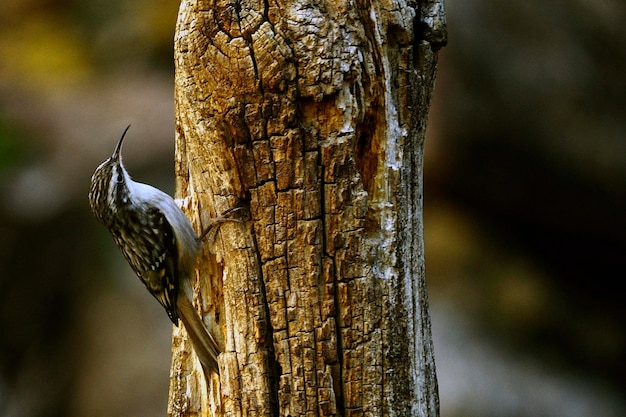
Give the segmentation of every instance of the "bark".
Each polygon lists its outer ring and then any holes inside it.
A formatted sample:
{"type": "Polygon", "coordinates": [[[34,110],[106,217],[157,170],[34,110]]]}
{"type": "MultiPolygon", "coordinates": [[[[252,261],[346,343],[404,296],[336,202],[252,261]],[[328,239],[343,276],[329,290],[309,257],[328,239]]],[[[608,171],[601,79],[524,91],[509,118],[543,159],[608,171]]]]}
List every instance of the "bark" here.
{"type": "Polygon", "coordinates": [[[199,308],[221,347],[219,379],[214,376],[208,388],[182,329],[174,333],[169,416],[225,415],[230,416],[438,416],[438,397],[425,282],[422,231],[422,167],[424,134],[436,69],[437,49],[446,43],[443,0],[412,2],[381,0],[349,2],[340,0],[228,1],[185,0],[181,4],[175,39],[178,197],[190,196],[187,209],[199,232],[218,214],[239,204],[246,205],[245,224],[224,223],[200,260],[197,284],[199,308]]]}

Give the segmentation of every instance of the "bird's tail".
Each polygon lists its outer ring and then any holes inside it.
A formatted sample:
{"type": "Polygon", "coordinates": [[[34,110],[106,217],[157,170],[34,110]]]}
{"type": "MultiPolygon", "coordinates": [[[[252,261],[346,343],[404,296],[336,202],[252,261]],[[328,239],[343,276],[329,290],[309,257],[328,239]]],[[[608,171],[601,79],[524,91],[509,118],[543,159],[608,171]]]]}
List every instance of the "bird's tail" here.
{"type": "Polygon", "coordinates": [[[217,357],[220,351],[215,340],[208,331],[196,310],[193,306],[188,298],[183,293],[178,297],[177,304],[179,316],[185,327],[193,346],[194,350],[202,365],[206,379],[210,378],[210,371],[219,374],[219,369],[217,361],[217,357]]]}

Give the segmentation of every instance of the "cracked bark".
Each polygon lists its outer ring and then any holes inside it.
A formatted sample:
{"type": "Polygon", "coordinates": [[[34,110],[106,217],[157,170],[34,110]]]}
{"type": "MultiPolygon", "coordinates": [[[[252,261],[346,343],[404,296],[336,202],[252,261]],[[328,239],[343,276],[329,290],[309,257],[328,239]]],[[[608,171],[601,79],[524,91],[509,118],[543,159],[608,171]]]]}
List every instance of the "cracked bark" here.
{"type": "Polygon", "coordinates": [[[422,150],[427,117],[436,72],[437,50],[447,42],[443,1],[218,1],[186,0],[181,3],[175,38],[177,143],[177,197],[189,196],[187,211],[198,231],[204,229],[212,217],[243,202],[248,208],[245,225],[225,223],[199,263],[196,300],[206,322],[222,347],[220,379],[213,377],[208,387],[182,330],[175,329],[168,415],[174,416],[226,415],[231,416],[438,416],[438,398],[425,283],[422,231],[422,150]]]}

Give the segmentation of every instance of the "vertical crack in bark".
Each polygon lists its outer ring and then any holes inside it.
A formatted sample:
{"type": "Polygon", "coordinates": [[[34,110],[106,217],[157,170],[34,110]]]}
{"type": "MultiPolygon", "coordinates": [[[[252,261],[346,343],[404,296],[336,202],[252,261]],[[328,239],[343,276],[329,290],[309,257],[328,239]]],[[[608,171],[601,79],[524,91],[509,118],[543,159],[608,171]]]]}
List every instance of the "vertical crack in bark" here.
{"type": "Polygon", "coordinates": [[[270,411],[272,417],[281,417],[280,413],[278,396],[279,378],[282,373],[282,369],[275,356],[274,339],[274,330],[271,321],[271,315],[267,298],[267,292],[265,282],[265,278],[261,266],[260,252],[256,236],[253,230],[250,232],[253,242],[253,247],[258,268],[259,282],[266,320],[265,342],[264,344],[267,350],[267,367],[269,375],[270,387],[270,411]]]}
{"type": "Polygon", "coordinates": [[[335,259],[327,250],[329,225],[327,223],[326,218],[327,198],[325,188],[325,167],[322,162],[321,157],[321,152],[318,152],[318,165],[320,168],[320,196],[322,227],[322,256],[327,259],[331,263],[330,270],[332,274],[332,288],[334,315],[334,329],[336,341],[336,345],[337,365],[329,364],[338,371],[337,377],[333,377],[333,388],[335,399],[334,398],[338,416],[345,416],[344,381],[343,344],[341,335],[342,331],[340,326],[341,304],[339,300],[337,275],[335,259]]]}

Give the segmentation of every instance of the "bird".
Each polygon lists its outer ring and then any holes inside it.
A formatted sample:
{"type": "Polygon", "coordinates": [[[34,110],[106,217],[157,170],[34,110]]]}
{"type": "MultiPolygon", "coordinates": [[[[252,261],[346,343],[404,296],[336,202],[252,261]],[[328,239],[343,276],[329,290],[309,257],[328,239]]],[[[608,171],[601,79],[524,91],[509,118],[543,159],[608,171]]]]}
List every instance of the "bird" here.
{"type": "Polygon", "coordinates": [[[190,222],[172,197],[155,187],[135,181],[129,175],[122,162],[122,146],[130,125],[124,131],[111,156],[97,167],[92,177],[88,196],[91,210],[98,221],[108,229],[114,241],[133,270],[147,289],[165,309],[168,317],[177,327],[180,318],[192,343],[193,348],[200,361],[206,378],[213,372],[220,374],[217,359],[220,352],[217,342],[207,329],[192,302],[193,291],[192,276],[202,244],[201,240],[196,234],[190,222]]]}

